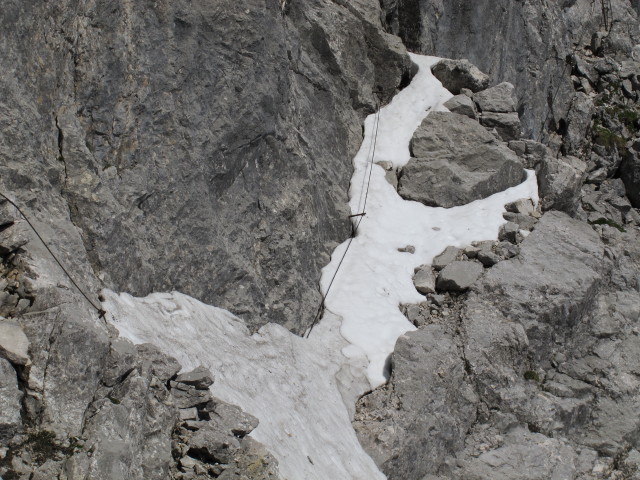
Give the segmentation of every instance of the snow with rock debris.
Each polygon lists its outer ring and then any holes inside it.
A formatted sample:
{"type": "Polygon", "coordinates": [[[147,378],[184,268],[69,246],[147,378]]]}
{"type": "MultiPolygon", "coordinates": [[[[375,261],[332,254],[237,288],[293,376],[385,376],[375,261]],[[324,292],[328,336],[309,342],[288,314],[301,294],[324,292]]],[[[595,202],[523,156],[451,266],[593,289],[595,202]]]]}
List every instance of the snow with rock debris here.
{"type": "MultiPolygon", "coordinates": [[[[355,159],[350,191],[352,213],[362,213],[369,174],[371,179],[366,202],[366,216],[362,217],[357,234],[327,296],[325,314],[308,339],[297,337],[278,325],[268,324],[251,336],[243,323],[228,312],[205,304],[180,293],[157,293],[141,298],[105,291],[104,307],[122,335],[136,343],[151,342],[178,359],[186,371],[202,364],[214,371],[216,380],[211,389],[214,396],[233,404],[259,418],[261,424],[251,435],[266,446],[279,461],[282,478],[290,480],[372,480],[385,478],[359,444],[351,424],[355,399],[369,388],[385,382],[384,365],[399,336],[414,328],[399,311],[399,304],[422,302],[425,298],[414,289],[412,278],[415,267],[429,262],[448,245],[465,246],[473,241],[495,239],[503,219],[504,204],[526,196],[537,202],[536,181],[531,171],[523,184],[465,206],[448,209],[427,207],[419,203],[402,200],[385,179],[383,168],[371,164],[376,117],[372,114],[365,122],[365,139],[355,159]],[[415,246],[415,254],[399,252],[398,247],[415,246]]],[[[420,70],[411,83],[380,111],[374,161],[389,161],[396,167],[404,166],[409,159],[409,142],[413,133],[430,110],[445,110],[441,105],[451,96],[431,74],[430,67],[437,58],[411,55],[420,70]]],[[[322,270],[321,291],[326,292],[348,242],[344,242],[333,253],[331,262],[322,270]]]]}

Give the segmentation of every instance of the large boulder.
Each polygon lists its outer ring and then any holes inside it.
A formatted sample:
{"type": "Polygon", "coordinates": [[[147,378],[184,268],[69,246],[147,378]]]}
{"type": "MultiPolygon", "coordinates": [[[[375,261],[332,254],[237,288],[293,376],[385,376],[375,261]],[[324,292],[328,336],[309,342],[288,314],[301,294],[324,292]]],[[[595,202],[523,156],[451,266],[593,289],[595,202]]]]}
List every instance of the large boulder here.
{"type": "Polygon", "coordinates": [[[444,87],[455,95],[459,94],[464,87],[474,92],[485,89],[489,83],[489,77],[478,69],[478,68],[466,59],[456,60],[444,59],[432,66],[431,70],[435,77],[441,82],[444,87]]]}
{"type": "Polygon", "coordinates": [[[452,207],[466,204],[472,201],[484,198],[518,184],[524,180],[525,174],[522,166],[516,154],[505,146],[498,143],[493,135],[473,120],[464,116],[446,112],[436,112],[429,115],[415,132],[411,145],[413,157],[403,169],[399,180],[398,191],[403,198],[418,201],[430,206],[452,207]]]}
{"type": "Polygon", "coordinates": [[[473,100],[482,112],[499,112],[503,113],[514,112],[516,111],[516,104],[514,92],[514,86],[510,83],[504,82],[495,86],[479,92],[473,95],[473,100]]]}

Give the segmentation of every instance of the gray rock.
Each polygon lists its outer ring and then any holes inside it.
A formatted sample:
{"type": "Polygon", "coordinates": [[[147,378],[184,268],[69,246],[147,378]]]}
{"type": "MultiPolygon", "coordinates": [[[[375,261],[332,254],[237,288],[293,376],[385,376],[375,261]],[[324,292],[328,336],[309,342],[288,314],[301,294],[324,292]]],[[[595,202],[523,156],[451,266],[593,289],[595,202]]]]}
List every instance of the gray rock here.
{"type": "Polygon", "coordinates": [[[179,419],[182,421],[193,420],[197,420],[198,416],[198,412],[196,408],[194,406],[193,408],[179,409],[179,419]]]}
{"type": "Polygon", "coordinates": [[[199,390],[192,386],[171,382],[172,387],[171,391],[176,407],[180,409],[185,409],[203,405],[210,401],[212,397],[208,390],[199,390]]]}
{"type": "Polygon", "coordinates": [[[411,245],[406,245],[408,246],[398,248],[397,250],[402,253],[407,253],[414,254],[415,252],[415,247],[411,245]]]}
{"type": "Polygon", "coordinates": [[[566,115],[565,120],[563,120],[565,130],[563,140],[563,153],[566,155],[575,155],[579,157],[588,139],[588,134],[591,128],[591,123],[594,112],[594,104],[592,98],[587,94],[580,92],[576,92],[573,96],[569,110],[566,115]]]}
{"type": "MultiPolygon", "coordinates": [[[[536,358],[547,359],[556,330],[573,325],[592,304],[594,294],[598,289],[603,273],[604,248],[598,236],[589,225],[572,219],[560,212],[547,212],[541,219],[536,228],[520,245],[520,255],[513,260],[501,262],[488,271],[479,287],[479,296],[484,300],[477,305],[482,305],[490,298],[494,303],[490,310],[498,309],[506,318],[517,319],[524,326],[536,358]]],[[[480,318],[476,312],[472,318],[480,318]]]]}
{"type": "Polygon", "coordinates": [[[458,94],[447,101],[442,105],[450,111],[457,114],[464,115],[470,118],[475,119],[477,118],[477,114],[475,104],[469,96],[462,94],[458,94]]]}
{"type": "Polygon", "coordinates": [[[17,373],[11,364],[6,360],[0,357],[0,404],[2,407],[0,410],[0,444],[5,445],[22,426],[21,407],[22,393],[18,387],[17,373]]]}
{"type": "Polygon", "coordinates": [[[456,247],[450,246],[442,252],[433,258],[431,266],[435,269],[440,270],[445,267],[450,263],[456,260],[462,250],[456,247]]]}
{"type": "Polygon", "coordinates": [[[182,383],[193,386],[197,389],[206,390],[215,382],[212,374],[206,367],[200,366],[189,372],[180,374],[175,378],[175,382],[182,383]]]}
{"type": "Polygon", "coordinates": [[[521,125],[518,114],[516,112],[510,113],[504,113],[484,112],[480,117],[480,123],[488,129],[496,129],[501,139],[507,142],[520,139],[522,132],[521,125]]]}
{"type": "Polygon", "coordinates": [[[464,291],[473,285],[483,272],[481,263],[466,261],[455,261],[446,266],[439,274],[437,280],[437,288],[441,291],[450,291],[457,292],[464,291]]]}
{"type": "Polygon", "coordinates": [[[220,431],[214,428],[207,427],[199,430],[192,436],[189,442],[189,456],[193,457],[206,463],[218,463],[227,464],[232,462],[234,456],[240,448],[240,443],[238,439],[228,433],[220,431]]]}
{"type": "Polygon", "coordinates": [[[491,267],[499,262],[502,259],[498,255],[493,252],[489,251],[480,250],[477,255],[477,259],[481,262],[484,267],[491,267]]]}
{"type": "Polygon", "coordinates": [[[427,205],[449,207],[466,204],[474,200],[483,198],[521,182],[524,177],[524,172],[517,156],[505,146],[496,144],[494,138],[476,122],[464,116],[441,112],[434,112],[427,117],[416,131],[411,142],[411,148],[414,158],[404,167],[399,181],[398,192],[403,198],[422,202],[427,205]]]}
{"type": "Polygon", "coordinates": [[[510,203],[505,205],[505,211],[522,214],[531,214],[534,210],[534,206],[532,201],[528,198],[523,198],[510,203]]]}
{"type": "Polygon", "coordinates": [[[392,379],[394,390],[379,389],[361,399],[354,424],[359,439],[365,449],[388,476],[390,480],[418,478],[436,470],[446,457],[462,447],[466,431],[475,420],[476,412],[474,407],[475,397],[472,386],[466,380],[464,363],[458,354],[456,345],[440,325],[429,325],[399,338],[392,358],[393,368],[392,379]]]}
{"type": "Polygon", "coordinates": [[[502,258],[507,259],[512,258],[520,254],[520,248],[516,245],[510,242],[499,242],[494,248],[496,254],[502,258]]]}
{"type": "Polygon", "coordinates": [[[577,454],[570,446],[565,444],[561,440],[551,439],[537,433],[528,432],[524,429],[518,429],[510,433],[504,441],[504,445],[482,453],[476,458],[465,461],[462,465],[460,477],[471,480],[480,480],[490,478],[497,480],[508,480],[516,478],[524,480],[535,480],[548,479],[559,480],[571,478],[575,478],[577,454]]]}
{"type": "Polygon", "coordinates": [[[519,157],[523,157],[526,153],[526,144],[524,141],[520,140],[513,140],[508,142],[508,147],[516,153],[519,157]]]}
{"type": "Polygon", "coordinates": [[[181,367],[178,361],[174,358],[164,354],[156,346],[149,344],[136,345],[137,352],[142,359],[142,372],[148,372],[156,377],[162,382],[166,382],[176,376],[176,374],[180,371],[181,367]]]}
{"type": "Polygon", "coordinates": [[[432,271],[431,266],[427,265],[423,265],[417,269],[413,277],[413,282],[416,289],[421,293],[425,295],[431,293],[435,293],[435,276],[432,271]]]}
{"type": "Polygon", "coordinates": [[[512,222],[517,224],[520,230],[525,230],[529,231],[533,229],[538,221],[538,219],[532,216],[519,213],[505,212],[502,217],[509,222],[512,222]]]}
{"type": "Polygon", "coordinates": [[[481,112],[496,112],[501,113],[516,112],[516,103],[514,93],[514,86],[510,83],[504,82],[495,86],[479,92],[475,93],[472,100],[477,104],[481,112]]]}
{"type": "Polygon", "coordinates": [[[235,312],[256,328],[270,320],[303,332],[318,303],[317,282],[332,244],[349,236],[345,186],[352,174],[349,162],[361,143],[361,121],[379,102],[384,104],[413,74],[414,68],[400,39],[381,30],[378,5],[365,2],[320,3],[309,0],[290,2],[285,16],[278,5],[251,2],[246,5],[227,0],[193,6],[190,2],[161,0],[157,5],[162,14],[151,18],[143,5],[117,1],[110,10],[101,2],[76,8],[65,0],[55,10],[43,4],[25,14],[18,6],[4,8],[2,19],[20,19],[6,35],[0,67],[11,74],[3,76],[3,181],[9,192],[57,229],[70,215],[82,238],[78,252],[88,251],[90,264],[111,289],[139,295],[175,289],[235,312]],[[40,60],[51,67],[46,75],[38,73],[40,60]],[[50,19],[46,27],[36,27],[38,17],[50,19]],[[40,79],[25,90],[24,78],[40,79]],[[78,21],[68,21],[71,10],[78,21]]]}
{"type": "Polygon", "coordinates": [[[238,407],[216,399],[209,402],[202,411],[210,415],[210,422],[215,425],[218,430],[231,432],[234,436],[242,437],[249,434],[258,426],[259,422],[257,418],[243,411],[238,407]]]}
{"type": "Polygon", "coordinates": [[[560,210],[571,214],[575,212],[579,202],[580,190],[586,173],[587,165],[579,159],[571,156],[567,157],[560,157],[546,156],[537,169],[539,192],[541,199],[540,203],[543,210],[560,210]]]}
{"type": "Polygon", "coordinates": [[[485,89],[489,83],[489,77],[483,73],[474,65],[466,59],[457,60],[444,59],[433,65],[431,69],[434,75],[443,85],[448,90],[455,95],[459,94],[464,87],[474,92],[485,89]]]}
{"type": "Polygon", "coordinates": [[[29,341],[18,323],[8,320],[0,319],[0,356],[8,360],[12,363],[16,365],[24,366],[30,363],[29,354],[29,341]]]}
{"type": "Polygon", "coordinates": [[[498,239],[502,241],[507,241],[513,243],[519,243],[521,239],[519,235],[519,231],[520,229],[518,223],[508,222],[503,225],[500,228],[498,236],[498,239]]]}

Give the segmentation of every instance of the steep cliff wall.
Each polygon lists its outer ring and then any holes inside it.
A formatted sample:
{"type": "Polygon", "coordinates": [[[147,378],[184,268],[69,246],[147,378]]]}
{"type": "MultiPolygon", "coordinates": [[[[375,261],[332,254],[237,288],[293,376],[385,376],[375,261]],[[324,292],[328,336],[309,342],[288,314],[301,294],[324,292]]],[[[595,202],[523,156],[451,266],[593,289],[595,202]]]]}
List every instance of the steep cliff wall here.
{"type": "Polygon", "coordinates": [[[254,326],[273,320],[300,332],[318,305],[317,281],[332,244],[348,235],[349,225],[344,208],[352,157],[361,140],[361,117],[375,108],[377,102],[385,102],[411,73],[411,63],[398,39],[381,31],[376,3],[311,1],[284,3],[258,1],[189,2],[69,1],[55,3],[11,2],[3,6],[2,21],[5,43],[2,61],[3,160],[3,189],[26,202],[28,194],[38,189],[32,209],[46,211],[53,204],[68,212],[80,232],[94,272],[109,287],[138,294],[176,289],[241,314],[254,326]]]}
{"type": "Polygon", "coordinates": [[[554,131],[559,129],[561,120],[565,119],[573,96],[570,79],[571,69],[567,65],[567,57],[575,50],[591,49],[592,35],[597,34],[605,38],[605,48],[621,57],[630,56],[633,47],[640,37],[637,20],[638,3],[630,0],[615,0],[608,2],[588,0],[570,0],[561,2],[542,0],[513,1],[509,0],[448,1],[438,0],[382,0],[388,30],[401,35],[408,50],[450,58],[467,58],[492,77],[493,82],[507,81],[515,84],[518,97],[518,107],[525,135],[539,140],[547,127],[554,131]]]}

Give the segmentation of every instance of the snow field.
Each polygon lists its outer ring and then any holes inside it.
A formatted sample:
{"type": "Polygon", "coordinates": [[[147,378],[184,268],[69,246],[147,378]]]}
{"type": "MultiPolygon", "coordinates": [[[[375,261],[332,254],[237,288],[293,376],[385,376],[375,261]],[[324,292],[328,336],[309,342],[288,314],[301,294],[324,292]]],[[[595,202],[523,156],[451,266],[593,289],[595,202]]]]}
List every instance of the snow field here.
{"type": "MultiPolygon", "coordinates": [[[[150,342],[178,359],[187,371],[201,364],[211,369],[216,378],[211,390],[214,396],[237,405],[260,420],[260,426],[250,435],[264,444],[279,462],[282,478],[288,480],[373,480],[385,478],[359,444],[351,424],[355,400],[367,390],[385,382],[384,366],[399,336],[414,328],[399,311],[399,304],[425,301],[412,284],[413,271],[419,265],[428,263],[448,245],[464,246],[475,240],[496,239],[502,220],[503,204],[524,197],[537,198],[535,177],[531,171],[523,184],[466,206],[447,209],[426,207],[420,203],[403,201],[385,179],[383,168],[370,164],[376,116],[372,115],[365,121],[365,139],[356,157],[350,191],[352,214],[360,213],[364,207],[364,189],[371,172],[365,215],[327,298],[325,314],[308,339],[295,336],[282,327],[271,323],[251,336],[243,323],[227,311],[207,305],[180,293],[155,293],[143,298],[105,291],[104,308],[113,315],[113,323],[123,336],[136,343],[150,342]],[[415,254],[397,252],[397,248],[413,244],[415,254]]],[[[408,145],[413,133],[430,110],[444,110],[441,104],[451,96],[430,73],[430,66],[437,58],[411,55],[420,70],[411,83],[380,111],[375,161],[389,161],[396,167],[404,166],[410,157],[408,145]]],[[[334,252],[330,263],[322,270],[321,289],[325,294],[348,242],[343,242],[334,252]]]]}

